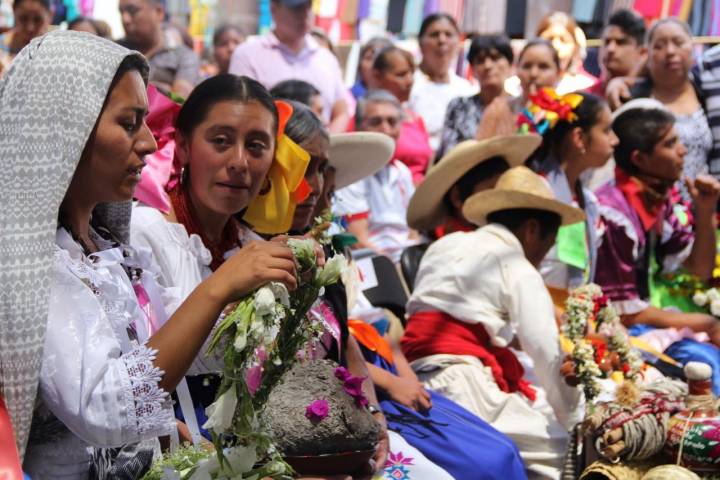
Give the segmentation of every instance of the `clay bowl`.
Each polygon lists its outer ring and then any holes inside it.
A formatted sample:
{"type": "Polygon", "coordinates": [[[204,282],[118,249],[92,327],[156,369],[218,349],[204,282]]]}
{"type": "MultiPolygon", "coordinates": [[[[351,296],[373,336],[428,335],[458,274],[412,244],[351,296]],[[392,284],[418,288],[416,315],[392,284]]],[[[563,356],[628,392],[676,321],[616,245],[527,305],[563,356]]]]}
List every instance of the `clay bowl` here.
{"type": "Polygon", "coordinates": [[[373,457],[375,453],[375,449],[368,450],[319,455],[315,456],[287,456],[283,458],[296,472],[302,475],[331,475],[352,474],[361,470],[373,457]]]}

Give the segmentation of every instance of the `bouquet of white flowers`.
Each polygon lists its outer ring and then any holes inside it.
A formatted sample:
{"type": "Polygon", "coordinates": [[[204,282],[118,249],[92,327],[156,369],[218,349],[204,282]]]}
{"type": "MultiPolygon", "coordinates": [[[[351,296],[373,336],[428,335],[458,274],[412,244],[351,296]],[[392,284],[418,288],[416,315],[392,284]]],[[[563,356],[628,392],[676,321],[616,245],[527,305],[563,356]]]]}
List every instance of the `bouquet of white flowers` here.
{"type": "Polygon", "coordinates": [[[208,353],[222,348],[224,361],[221,384],[215,402],[206,409],[209,420],[202,426],[211,431],[216,454],[184,454],[182,463],[172,456],[154,469],[146,480],[163,479],[193,480],[222,479],[291,478],[292,471],[274,447],[260,415],[272,389],[297,359],[297,353],[321,328],[306,315],[326,286],[336,283],[347,266],[345,256],[336,255],[328,260],[324,267],[316,267],[315,240],[290,238],[287,242],[295,257],[298,275],[298,288],[291,293],[280,283],[267,284],[240,301],[231,313],[220,320],[213,333],[208,353]],[[252,392],[247,381],[249,372],[259,369],[262,379],[252,392]]]}

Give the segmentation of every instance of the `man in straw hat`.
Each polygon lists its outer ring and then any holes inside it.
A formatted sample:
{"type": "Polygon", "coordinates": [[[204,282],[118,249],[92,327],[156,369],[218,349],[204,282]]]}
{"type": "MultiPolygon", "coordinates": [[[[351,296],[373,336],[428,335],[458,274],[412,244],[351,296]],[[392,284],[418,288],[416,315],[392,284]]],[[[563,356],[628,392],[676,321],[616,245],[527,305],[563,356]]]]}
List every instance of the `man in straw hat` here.
{"type": "Polygon", "coordinates": [[[484,419],[515,442],[533,478],[558,478],[567,442],[567,430],[573,423],[579,393],[562,382],[560,368],[563,360],[552,301],[536,268],[554,243],[558,227],[584,220],[583,211],[557,201],[543,179],[525,167],[519,166],[509,170],[500,177],[495,188],[474,194],[465,202],[462,212],[468,220],[483,227],[471,232],[457,232],[443,237],[430,246],[421,263],[414,292],[408,304],[409,321],[402,342],[403,350],[420,379],[430,388],[441,392],[484,419]],[[533,362],[538,385],[532,384],[523,377],[524,371],[516,355],[509,347],[516,340],[533,362]]]}
{"type": "MultiPolygon", "coordinates": [[[[344,158],[336,157],[336,162],[342,161],[343,165],[335,166],[340,175],[349,175],[354,171],[367,171],[367,176],[356,182],[337,191],[335,201],[335,213],[346,218],[348,222],[348,231],[357,237],[358,241],[354,248],[368,248],[389,256],[395,261],[399,260],[400,254],[405,247],[415,243],[417,235],[409,229],[405,218],[409,201],[415,191],[410,170],[401,162],[385,156],[383,166],[376,171],[372,171],[367,167],[374,166],[379,157],[371,157],[360,147],[344,158]]],[[[358,104],[356,114],[357,131],[375,132],[387,135],[396,143],[399,137],[402,120],[402,109],[398,100],[389,92],[382,90],[369,92],[358,104]]]]}
{"type": "Polygon", "coordinates": [[[432,232],[437,237],[456,231],[470,231],[477,228],[462,215],[462,205],[474,193],[493,188],[499,177],[511,167],[522,165],[541,143],[541,137],[534,135],[510,135],[495,137],[484,141],[468,140],[457,145],[432,167],[421,184],[417,188],[410,201],[407,213],[407,222],[410,227],[425,232],[432,232]]]}

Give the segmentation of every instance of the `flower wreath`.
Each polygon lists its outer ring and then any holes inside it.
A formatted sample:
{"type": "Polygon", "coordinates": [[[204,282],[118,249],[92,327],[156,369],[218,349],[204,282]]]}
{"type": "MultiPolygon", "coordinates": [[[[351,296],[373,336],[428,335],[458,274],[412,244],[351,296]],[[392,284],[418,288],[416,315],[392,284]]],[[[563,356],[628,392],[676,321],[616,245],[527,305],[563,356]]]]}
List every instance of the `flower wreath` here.
{"type": "Polygon", "coordinates": [[[636,380],[643,366],[642,359],[630,348],[629,339],[617,313],[597,284],[588,284],[573,291],[566,302],[565,321],[563,332],[574,345],[572,357],[577,375],[582,385],[586,399],[591,402],[600,392],[599,378],[608,378],[615,372],[620,373],[624,379],[636,380]]]}
{"type": "Polygon", "coordinates": [[[553,129],[558,121],[562,120],[571,123],[578,119],[574,111],[582,102],[584,98],[582,95],[574,93],[563,95],[558,95],[554,89],[548,88],[542,88],[536,93],[529,96],[529,104],[519,115],[517,119],[517,125],[520,133],[536,133],[543,135],[548,131],[553,129]]]}

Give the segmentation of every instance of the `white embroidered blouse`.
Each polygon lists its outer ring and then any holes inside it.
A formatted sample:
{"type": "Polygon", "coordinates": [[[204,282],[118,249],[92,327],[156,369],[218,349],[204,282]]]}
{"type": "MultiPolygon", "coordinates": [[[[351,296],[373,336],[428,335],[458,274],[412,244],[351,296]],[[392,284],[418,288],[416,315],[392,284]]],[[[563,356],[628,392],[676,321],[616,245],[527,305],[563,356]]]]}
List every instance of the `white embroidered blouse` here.
{"type": "Polygon", "coordinates": [[[156,352],[141,343],[146,320],[137,299],[133,285],[124,267],[149,269],[148,258],[129,248],[115,247],[92,232],[101,251],[87,256],[66,230],[61,228],[57,232],[47,330],[40,376],[38,399],[31,436],[25,457],[24,467],[33,479],[87,478],[91,459],[92,447],[116,447],[170,434],[175,427],[173,411],[167,395],[158,385],[164,373],[153,365],[156,352]]]}

